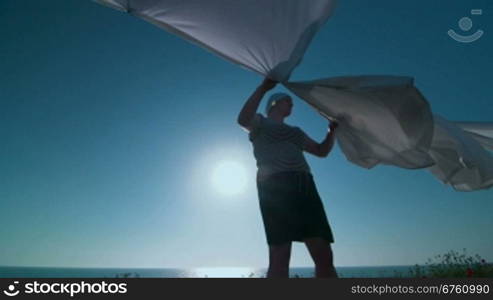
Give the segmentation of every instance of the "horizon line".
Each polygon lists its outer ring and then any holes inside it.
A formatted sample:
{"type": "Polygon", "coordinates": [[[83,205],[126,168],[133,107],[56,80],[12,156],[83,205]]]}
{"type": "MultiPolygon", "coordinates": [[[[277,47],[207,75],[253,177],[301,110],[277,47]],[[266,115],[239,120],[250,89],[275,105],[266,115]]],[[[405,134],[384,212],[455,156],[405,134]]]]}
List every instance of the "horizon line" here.
{"type": "MultiPolygon", "coordinates": [[[[208,266],[192,267],[107,267],[67,266],[37,266],[29,265],[31,266],[15,265],[0,265],[0,268],[40,268],[79,269],[233,269],[237,268],[254,269],[267,269],[267,267],[263,267],[233,266],[214,266],[206,267],[208,266]]],[[[340,267],[344,268],[359,267],[412,267],[418,265],[422,266],[426,266],[426,262],[425,264],[398,265],[343,265],[339,266],[335,265],[336,268],[340,267]]],[[[307,265],[305,266],[291,266],[288,268],[314,268],[314,265],[307,265]]],[[[484,262],[487,264],[493,264],[493,262],[484,262]]]]}

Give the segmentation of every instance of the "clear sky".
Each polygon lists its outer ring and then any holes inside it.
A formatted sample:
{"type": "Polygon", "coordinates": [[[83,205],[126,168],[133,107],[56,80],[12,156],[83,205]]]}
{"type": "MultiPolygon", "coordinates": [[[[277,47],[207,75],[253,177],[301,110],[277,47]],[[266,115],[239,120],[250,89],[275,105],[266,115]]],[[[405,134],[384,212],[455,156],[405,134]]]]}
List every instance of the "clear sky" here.
{"type": "MultiPolygon", "coordinates": [[[[246,133],[237,126],[236,117],[244,102],[262,78],[140,20],[89,1],[74,0],[27,1],[1,0],[0,8],[0,265],[112,267],[265,267],[269,259],[254,181],[256,169],[251,146],[246,133]],[[242,166],[247,180],[243,190],[233,195],[225,195],[214,180],[217,169],[226,160],[242,166]]],[[[418,87],[428,99],[434,111],[451,120],[493,121],[492,91],[493,49],[493,2],[489,0],[447,1],[341,0],[333,16],[313,40],[302,63],[293,73],[292,80],[304,80],[343,75],[386,74],[415,76],[418,87]],[[469,15],[473,21],[471,32],[482,29],[486,34],[472,44],[457,43],[445,34],[450,28],[459,32],[458,19],[469,15]],[[470,9],[483,9],[483,16],[471,16],[470,9]]],[[[426,259],[451,250],[466,249],[493,262],[493,190],[464,193],[455,191],[437,180],[426,170],[406,170],[385,166],[367,170],[349,163],[336,145],[329,158],[321,159],[307,155],[335,237],[333,247],[336,266],[367,265],[399,265],[425,263],[426,259]]],[[[301,127],[314,139],[322,140],[328,123],[302,101],[295,98],[293,114],[286,122],[301,127]]],[[[291,266],[310,266],[312,262],[303,244],[294,243],[291,266]]],[[[219,177],[225,187],[238,183],[219,177]]]]}

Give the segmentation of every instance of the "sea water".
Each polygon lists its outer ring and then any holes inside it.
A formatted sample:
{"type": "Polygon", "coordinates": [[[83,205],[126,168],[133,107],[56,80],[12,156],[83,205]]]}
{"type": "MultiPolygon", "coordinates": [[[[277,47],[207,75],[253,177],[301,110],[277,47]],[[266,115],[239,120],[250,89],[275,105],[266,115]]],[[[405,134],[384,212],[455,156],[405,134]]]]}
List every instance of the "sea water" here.
{"type": "MultiPolygon", "coordinates": [[[[0,278],[123,278],[127,277],[132,278],[138,277],[143,278],[258,278],[265,277],[266,268],[251,268],[243,267],[233,268],[229,267],[223,268],[118,268],[65,268],[43,267],[16,267],[0,266],[0,278]]],[[[411,277],[410,269],[414,266],[363,266],[359,267],[335,267],[340,278],[367,278],[390,277],[411,277]]],[[[292,267],[290,270],[290,277],[298,277],[305,278],[314,277],[314,267],[292,267]]]]}

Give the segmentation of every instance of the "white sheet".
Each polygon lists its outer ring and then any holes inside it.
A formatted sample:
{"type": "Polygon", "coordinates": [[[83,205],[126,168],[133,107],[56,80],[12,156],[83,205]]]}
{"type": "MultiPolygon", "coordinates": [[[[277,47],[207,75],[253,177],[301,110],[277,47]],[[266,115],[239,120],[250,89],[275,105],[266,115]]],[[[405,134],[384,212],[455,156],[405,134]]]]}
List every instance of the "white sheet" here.
{"type": "Polygon", "coordinates": [[[339,145],[348,160],[364,168],[371,168],[378,164],[392,165],[408,169],[427,168],[438,178],[458,190],[467,191],[491,187],[493,178],[493,158],[485,149],[493,150],[493,123],[451,122],[439,116],[433,117],[428,102],[413,84],[413,79],[409,77],[387,76],[360,76],[328,78],[306,82],[287,82],[293,69],[299,64],[312,38],[332,13],[336,0],[130,0],[93,0],[100,3],[136,16],[210,51],[227,60],[283,83],[289,89],[326,117],[337,120],[340,124],[337,134],[339,145]]]}
{"type": "Polygon", "coordinates": [[[177,35],[206,49],[230,61],[281,82],[287,81],[292,71],[300,62],[305,51],[316,32],[325,22],[333,11],[336,0],[193,0],[94,0],[97,2],[139,17],[169,32],[177,35]]]}
{"type": "Polygon", "coordinates": [[[454,122],[456,126],[460,127],[463,130],[480,143],[484,148],[488,150],[493,151],[493,122],[454,122]]]}
{"type": "MultiPolygon", "coordinates": [[[[432,144],[429,153],[437,163],[429,169],[438,179],[447,184],[449,184],[455,189],[461,191],[470,191],[489,188],[493,186],[493,156],[468,132],[461,129],[461,125],[473,131],[485,127],[477,126],[479,123],[470,123],[469,125],[462,123],[456,123],[449,121],[438,115],[434,115],[434,120],[435,124],[432,144]]],[[[489,129],[492,124],[487,124],[489,129]]]]}
{"type": "Polygon", "coordinates": [[[337,120],[340,125],[337,131],[337,140],[346,157],[352,162],[364,168],[371,168],[380,163],[412,169],[428,167],[433,164],[433,160],[428,154],[433,133],[433,120],[428,102],[413,85],[413,79],[409,77],[387,76],[355,76],[331,78],[300,83],[287,83],[286,85],[290,90],[328,118],[337,120]]]}

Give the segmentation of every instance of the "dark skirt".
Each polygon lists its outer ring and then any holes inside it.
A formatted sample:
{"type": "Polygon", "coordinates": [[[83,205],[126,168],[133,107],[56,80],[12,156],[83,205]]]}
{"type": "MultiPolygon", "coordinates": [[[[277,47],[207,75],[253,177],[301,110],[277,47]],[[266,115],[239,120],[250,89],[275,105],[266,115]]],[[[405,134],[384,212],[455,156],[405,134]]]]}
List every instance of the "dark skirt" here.
{"type": "Polygon", "coordinates": [[[264,225],[268,245],[277,245],[292,241],[303,241],[303,239],[313,237],[320,237],[324,239],[329,243],[333,243],[334,240],[331,229],[325,213],[324,208],[311,174],[304,172],[283,172],[272,175],[266,179],[261,181],[257,181],[258,192],[260,208],[264,225]]]}

